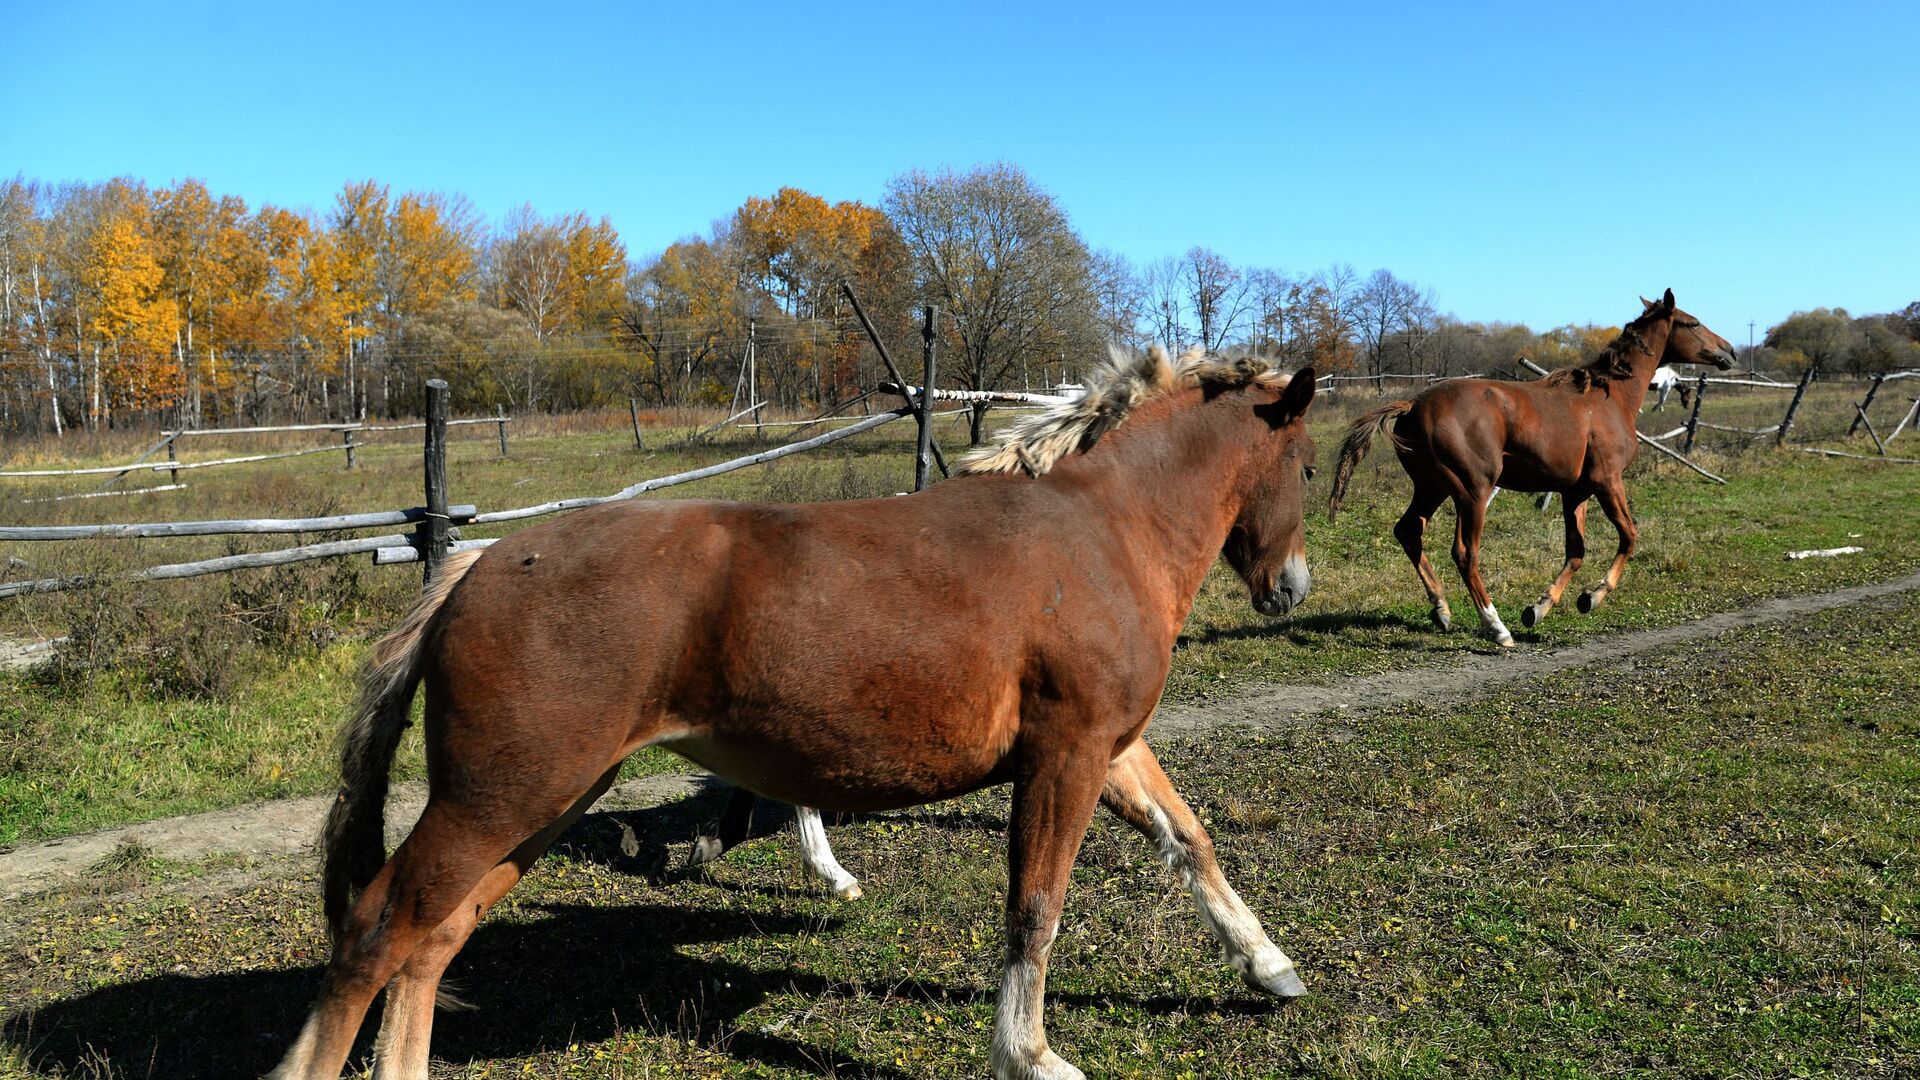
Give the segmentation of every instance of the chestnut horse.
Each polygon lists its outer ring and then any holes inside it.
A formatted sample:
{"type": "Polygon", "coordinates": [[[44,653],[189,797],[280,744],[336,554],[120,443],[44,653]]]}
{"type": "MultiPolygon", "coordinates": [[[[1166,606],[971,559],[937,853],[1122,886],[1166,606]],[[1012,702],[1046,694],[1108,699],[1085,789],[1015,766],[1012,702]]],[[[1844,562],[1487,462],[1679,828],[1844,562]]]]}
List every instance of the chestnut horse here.
{"type": "Polygon", "coordinates": [[[1584,558],[1586,501],[1595,496],[1620,537],[1616,557],[1600,585],[1578,597],[1583,614],[1598,606],[1620,583],[1637,538],[1622,475],[1637,453],[1636,418],[1656,366],[1675,363],[1710,364],[1724,370],[1734,365],[1732,345],[1676,306],[1670,288],[1659,302],[1642,300],[1644,310],[1592,363],[1561,370],[1533,383],[1461,378],[1438,384],[1412,400],[1389,402],[1352,423],[1341,450],[1329,504],[1329,521],[1337,512],[1354,469],[1379,431],[1392,424],[1391,442],[1414,485],[1412,500],[1394,530],[1432,602],[1432,618],[1444,631],[1452,620],[1440,579],[1422,549],[1426,525],[1443,500],[1452,498],[1457,519],[1453,557],[1487,633],[1502,647],[1514,644],[1481,578],[1479,549],[1488,506],[1498,489],[1563,494],[1566,562],[1539,602],[1524,610],[1522,624],[1532,628],[1556,605],[1584,558]]]}
{"type": "Polygon", "coordinates": [[[375,648],[342,750],[343,787],[325,825],[324,901],[335,942],[316,1005],[274,1075],[286,1078],[336,1078],[375,994],[387,992],[375,1066],[380,1077],[425,1077],[435,987],[479,920],[611,783],[621,760],[640,747],[659,744],[762,796],[839,811],[893,810],[1011,782],[1005,958],[990,1053],[995,1076],[1057,1080],[1082,1076],[1050,1050],[1042,1022],[1045,973],[1071,867],[1097,802],[1145,834],[1192,891],[1203,922],[1251,987],[1285,997],[1305,992],[1294,968],[1222,875],[1206,832],[1140,738],[1163,690],[1174,642],[1209,567],[1223,553],[1263,614],[1282,615],[1307,598],[1302,499],[1315,448],[1302,420],[1315,391],[1311,370],[1290,380],[1251,360],[1230,364],[1154,351],[1099,372],[1087,396],[1022,420],[955,479],[909,497],[797,506],[700,501],[608,503],[450,558],[401,625],[375,648]],[[417,825],[388,859],[381,824],[388,772],[419,683],[424,682],[428,801],[417,825]]]}

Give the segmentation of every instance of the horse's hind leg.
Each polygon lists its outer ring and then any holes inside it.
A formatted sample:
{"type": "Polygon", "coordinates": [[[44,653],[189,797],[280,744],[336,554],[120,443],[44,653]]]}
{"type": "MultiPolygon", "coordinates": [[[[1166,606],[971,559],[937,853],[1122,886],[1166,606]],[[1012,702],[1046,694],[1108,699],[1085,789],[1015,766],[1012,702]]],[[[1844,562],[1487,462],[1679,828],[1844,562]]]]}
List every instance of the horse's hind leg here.
{"type": "Polygon", "coordinates": [[[545,851],[610,787],[617,773],[617,768],[608,770],[583,796],[552,822],[524,842],[485,875],[454,910],[413,952],[388,986],[382,1024],[375,1050],[375,1074],[378,1080],[426,1080],[432,1019],[438,987],[447,965],[460,950],[486,913],[515,885],[545,851]]]}
{"type": "Polygon", "coordinates": [[[1530,628],[1536,625],[1559,603],[1570,580],[1583,563],[1585,550],[1584,532],[1587,503],[1585,495],[1579,492],[1568,492],[1563,499],[1563,514],[1566,528],[1565,549],[1565,560],[1562,568],[1541,599],[1521,613],[1523,625],[1530,628]]]}
{"type": "Polygon", "coordinates": [[[333,1080],[339,1076],[365,1013],[374,999],[437,926],[444,922],[525,834],[506,836],[475,828],[468,813],[431,799],[418,824],[350,909],[322,984],[321,994],[298,1038],[271,1076],[280,1080],[333,1080]]]}
{"type": "Polygon", "coordinates": [[[826,884],[842,900],[853,900],[861,898],[863,894],[856,879],[838,863],[830,848],[820,812],[810,807],[796,806],[796,827],[799,838],[803,866],[809,875],[826,884]]]}
{"type": "Polygon", "coordinates": [[[1156,844],[1164,860],[1192,892],[1202,922],[1219,942],[1227,959],[1252,989],[1284,997],[1295,997],[1306,993],[1292,962],[1266,935],[1257,920],[1219,869],[1212,842],[1201,823],[1171,784],[1146,742],[1137,740],[1110,764],[1101,802],[1156,844]]]}
{"type": "Polygon", "coordinates": [[[1395,525],[1394,533],[1414,567],[1431,603],[1431,617],[1441,630],[1450,629],[1451,618],[1443,587],[1432,564],[1424,552],[1423,539],[1428,523],[1445,496],[1424,491],[1417,486],[1406,511],[1395,525]]]}
{"type": "Polygon", "coordinates": [[[757,798],[754,792],[743,787],[735,787],[720,819],[711,831],[702,830],[695,838],[688,862],[688,867],[698,867],[712,862],[747,838],[757,798]]]}
{"type": "Polygon", "coordinates": [[[1602,509],[1618,533],[1619,541],[1616,556],[1601,584],[1578,598],[1577,607],[1583,613],[1590,612],[1601,604],[1610,592],[1617,588],[1622,580],[1627,563],[1637,545],[1637,529],[1628,506],[1623,483],[1616,477],[1598,488],[1596,494],[1602,509]]]}
{"type": "Polygon", "coordinates": [[[1467,491],[1454,496],[1457,524],[1453,557],[1481,617],[1484,631],[1501,647],[1511,647],[1515,642],[1491,600],[1480,573],[1480,550],[1487,508],[1494,490],[1490,487],[1483,492],[1467,491]]]}

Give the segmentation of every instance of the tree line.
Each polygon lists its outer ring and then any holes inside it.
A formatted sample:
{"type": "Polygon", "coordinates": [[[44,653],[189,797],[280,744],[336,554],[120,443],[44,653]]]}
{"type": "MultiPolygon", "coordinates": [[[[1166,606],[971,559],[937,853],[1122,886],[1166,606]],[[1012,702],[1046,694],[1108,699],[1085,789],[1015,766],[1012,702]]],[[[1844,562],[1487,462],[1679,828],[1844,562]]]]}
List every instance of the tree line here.
{"type": "MultiPolygon", "coordinates": [[[[1070,383],[1107,347],[1158,343],[1257,354],[1330,373],[1494,372],[1523,354],[1553,365],[1593,356],[1615,328],[1466,322],[1438,312],[1433,291],[1379,269],[1365,276],[1344,264],[1305,274],[1235,264],[1203,245],[1141,265],[1085,242],[1055,199],[1014,166],[998,162],[965,170],[909,171],[889,181],[880,205],[832,201],[791,187],[750,199],[706,233],[636,258],[607,218],[580,212],[545,215],[526,205],[489,222],[462,195],[396,191],[372,179],[345,184],[324,212],[255,205],[191,179],[160,189],[131,178],[54,185],[19,176],[0,183],[0,431],[18,434],[147,425],[357,419],[417,413],[425,379],[448,378],[460,410],[564,411],[640,400],[655,406],[742,402],[742,363],[751,342],[758,399],[787,408],[825,408],[868,391],[884,374],[841,289],[850,284],[894,350],[914,357],[921,305],[937,306],[942,382],[971,390],[1070,383]]],[[[1880,370],[1916,363],[1919,303],[1898,314],[1857,318],[1827,309],[1796,315],[1768,333],[1769,357],[1848,370],[1880,370]]]]}

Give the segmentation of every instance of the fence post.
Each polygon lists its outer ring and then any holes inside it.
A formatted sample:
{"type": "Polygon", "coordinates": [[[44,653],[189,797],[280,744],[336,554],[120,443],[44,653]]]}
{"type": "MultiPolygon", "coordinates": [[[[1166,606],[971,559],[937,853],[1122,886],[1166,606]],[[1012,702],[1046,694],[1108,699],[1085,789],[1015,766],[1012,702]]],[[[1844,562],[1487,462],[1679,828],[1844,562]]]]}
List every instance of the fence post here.
{"type": "Polygon", "coordinates": [[[1780,425],[1776,439],[1776,446],[1783,445],[1793,423],[1796,412],[1809,385],[1815,377],[1817,366],[1810,363],[1801,379],[1780,425]]]}
{"type": "Polygon", "coordinates": [[[1704,372],[1699,375],[1688,421],[1682,451],[1689,454],[1693,451],[1702,404],[1707,386],[1707,376],[1704,372]]]}
{"type": "Polygon", "coordinates": [[[499,448],[500,456],[505,457],[509,455],[507,426],[508,420],[504,404],[497,404],[496,408],[499,448]]]}
{"type": "Polygon", "coordinates": [[[423,583],[430,583],[438,573],[446,555],[449,532],[446,468],[446,425],[448,410],[448,384],[442,379],[429,379],[425,385],[427,393],[424,456],[425,517],[416,532],[425,568],[423,583]]]}
{"type": "Polygon", "coordinates": [[[1866,416],[1866,412],[1871,406],[1885,379],[1885,373],[1874,375],[1864,400],[1857,406],[1858,412],[1856,417],[1849,426],[1846,437],[1851,438],[1856,434],[1866,416]]]}
{"type": "Polygon", "coordinates": [[[637,400],[634,396],[629,396],[630,415],[633,433],[637,450],[645,451],[644,442],[638,417],[637,400]]]}
{"type": "MultiPolygon", "coordinates": [[[[900,372],[884,342],[866,314],[850,284],[843,282],[841,287],[843,294],[849,302],[858,320],[870,339],[889,374],[899,388],[899,393],[908,405],[916,405],[915,399],[909,392],[908,380],[900,372]]],[[[936,443],[930,443],[934,462],[944,477],[952,476],[943,455],[936,443]]]]}
{"type": "MultiPolygon", "coordinates": [[[[176,440],[169,439],[166,446],[168,458],[170,464],[177,464],[176,440]]],[[[170,469],[170,483],[178,484],[178,470],[177,469],[170,469]]]]}
{"type": "Polygon", "coordinates": [[[928,304],[924,309],[923,336],[923,378],[917,417],[919,422],[915,471],[915,491],[923,490],[927,486],[932,459],[932,436],[934,392],[936,370],[935,343],[937,308],[928,304]]]}
{"type": "Polygon", "coordinates": [[[355,470],[356,462],[354,432],[351,428],[341,431],[343,439],[343,447],[346,459],[346,470],[355,470]]]}

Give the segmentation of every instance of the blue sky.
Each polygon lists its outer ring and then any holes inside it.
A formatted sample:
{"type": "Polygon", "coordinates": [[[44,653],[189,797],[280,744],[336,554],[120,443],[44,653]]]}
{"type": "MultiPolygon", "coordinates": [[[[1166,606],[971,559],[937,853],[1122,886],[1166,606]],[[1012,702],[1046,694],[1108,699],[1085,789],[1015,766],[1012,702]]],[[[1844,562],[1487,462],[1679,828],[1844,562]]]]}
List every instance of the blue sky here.
{"type": "Polygon", "coordinates": [[[372,176],[401,190],[462,191],[490,218],[518,204],[609,215],[637,257],[707,227],[751,196],[793,184],[830,198],[876,201],[898,171],[1006,159],[1057,196],[1087,240],[1143,261],[1205,243],[1239,263],[1306,272],[1337,262],[1388,269],[1435,289],[1441,308],[1470,319],[1616,323],[1636,312],[1635,294],[1672,286],[1682,304],[1736,342],[1803,307],[1893,310],[1920,296],[1920,5],[1485,5],[1468,9],[1439,4],[1007,5],[719,5],[122,3],[20,3],[6,16],[9,61],[0,67],[0,171],[54,181],[132,175],[160,185],[191,175],[250,201],[324,209],[344,181],[372,176]]]}

